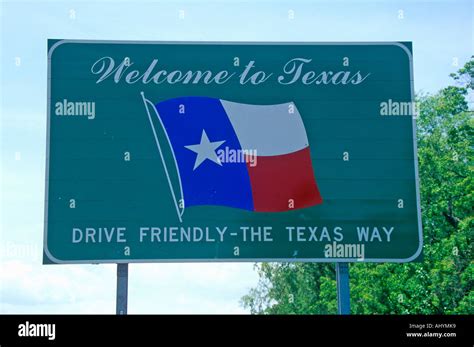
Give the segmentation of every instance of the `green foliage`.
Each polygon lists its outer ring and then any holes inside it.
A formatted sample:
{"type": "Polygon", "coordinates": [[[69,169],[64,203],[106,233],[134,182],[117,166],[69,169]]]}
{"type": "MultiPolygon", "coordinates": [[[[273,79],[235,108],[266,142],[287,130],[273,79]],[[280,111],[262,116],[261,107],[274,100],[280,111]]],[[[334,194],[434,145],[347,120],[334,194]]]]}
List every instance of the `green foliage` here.
{"type": "MultiPolygon", "coordinates": [[[[474,142],[474,121],[466,99],[474,90],[474,56],[457,73],[451,74],[459,86],[450,86],[433,95],[419,96],[420,114],[417,120],[419,169],[424,240],[423,262],[400,264],[389,263],[377,264],[360,263],[350,265],[351,309],[353,314],[474,314],[474,267],[472,241],[474,226],[474,177],[473,172],[474,142]]],[[[263,263],[256,266],[260,279],[258,285],[242,298],[241,304],[255,314],[337,314],[335,273],[333,264],[315,263],[263,263]]]]}

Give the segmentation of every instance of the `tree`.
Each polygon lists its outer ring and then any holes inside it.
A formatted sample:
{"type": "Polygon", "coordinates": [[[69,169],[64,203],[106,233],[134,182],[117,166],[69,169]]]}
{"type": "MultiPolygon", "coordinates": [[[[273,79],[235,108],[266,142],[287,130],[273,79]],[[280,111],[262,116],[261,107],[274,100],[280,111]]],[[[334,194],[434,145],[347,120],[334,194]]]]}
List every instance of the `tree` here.
{"type": "MultiPolygon", "coordinates": [[[[420,112],[417,122],[417,132],[421,201],[424,238],[423,261],[418,263],[395,264],[391,263],[375,264],[359,263],[350,265],[351,305],[352,314],[474,314],[474,267],[472,241],[474,226],[474,181],[473,168],[474,146],[474,128],[473,111],[469,109],[467,100],[474,91],[474,56],[458,72],[451,75],[458,85],[446,87],[434,95],[423,95],[418,97],[420,112]]],[[[255,265],[260,278],[258,285],[242,298],[241,304],[255,314],[337,314],[335,272],[334,265],[319,263],[263,263],[255,265]]]]}

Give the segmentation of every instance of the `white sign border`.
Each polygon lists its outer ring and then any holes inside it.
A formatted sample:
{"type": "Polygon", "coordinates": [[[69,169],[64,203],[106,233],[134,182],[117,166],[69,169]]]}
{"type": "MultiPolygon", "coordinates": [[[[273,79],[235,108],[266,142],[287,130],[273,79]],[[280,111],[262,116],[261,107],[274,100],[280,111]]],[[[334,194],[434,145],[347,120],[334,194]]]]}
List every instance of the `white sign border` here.
{"type": "Polygon", "coordinates": [[[411,101],[415,101],[414,92],[413,63],[412,54],[408,48],[400,42],[288,42],[268,41],[266,42],[224,41],[132,41],[63,39],[54,43],[48,51],[47,80],[47,111],[46,144],[45,189],[44,218],[44,231],[43,250],[48,259],[57,264],[87,264],[110,263],[179,263],[200,262],[204,263],[211,262],[313,262],[325,263],[330,262],[361,262],[380,263],[384,262],[399,263],[409,262],[415,260],[421,253],[423,247],[423,243],[419,181],[417,148],[416,121],[415,117],[412,117],[414,160],[416,191],[419,243],[418,248],[414,254],[408,258],[398,259],[372,258],[366,258],[362,261],[358,261],[357,258],[224,258],[194,259],[113,259],[87,260],[62,260],[53,256],[49,250],[47,241],[48,223],[49,162],[50,152],[50,109],[51,97],[50,93],[51,87],[51,60],[54,50],[61,45],[69,43],[114,44],[134,44],[189,45],[393,45],[402,48],[406,53],[409,59],[410,73],[411,101]]]}

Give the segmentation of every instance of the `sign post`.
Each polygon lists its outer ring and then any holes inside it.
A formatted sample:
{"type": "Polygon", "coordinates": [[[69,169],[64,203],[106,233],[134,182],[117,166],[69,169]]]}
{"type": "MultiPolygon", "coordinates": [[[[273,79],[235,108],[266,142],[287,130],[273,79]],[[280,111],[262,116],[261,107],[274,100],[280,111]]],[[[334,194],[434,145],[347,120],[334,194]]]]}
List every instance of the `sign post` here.
{"type": "Polygon", "coordinates": [[[117,280],[116,303],[116,315],[127,315],[128,299],[128,263],[117,263],[117,280]]]}
{"type": "Polygon", "coordinates": [[[338,314],[345,315],[350,315],[350,292],[349,269],[349,263],[336,263],[336,274],[337,290],[337,294],[338,314]]]}

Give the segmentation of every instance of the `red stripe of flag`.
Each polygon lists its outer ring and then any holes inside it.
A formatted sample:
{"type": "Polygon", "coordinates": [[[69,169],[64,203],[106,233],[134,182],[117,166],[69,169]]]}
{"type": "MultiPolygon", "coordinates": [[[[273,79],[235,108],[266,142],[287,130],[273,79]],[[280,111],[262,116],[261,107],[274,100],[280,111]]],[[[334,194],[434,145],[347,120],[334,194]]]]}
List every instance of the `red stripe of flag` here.
{"type": "Polygon", "coordinates": [[[250,164],[253,161],[247,160],[247,166],[250,177],[254,206],[254,211],[265,212],[274,212],[305,208],[322,203],[322,198],[316,183],[312,166],[309,147],[303,149],[289,154],[273,156],[257,156],[256,165],[252,167],[250,164]]]}

